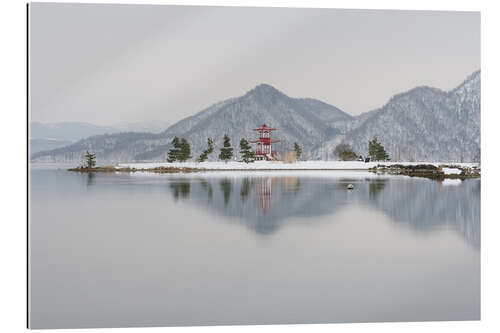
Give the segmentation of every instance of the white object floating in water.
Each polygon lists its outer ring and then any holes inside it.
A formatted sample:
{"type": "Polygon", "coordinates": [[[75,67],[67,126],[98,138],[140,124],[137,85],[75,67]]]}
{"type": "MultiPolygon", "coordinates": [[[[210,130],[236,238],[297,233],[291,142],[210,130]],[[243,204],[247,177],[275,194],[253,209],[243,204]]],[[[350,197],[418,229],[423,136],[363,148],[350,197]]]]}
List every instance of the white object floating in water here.
{"type": "Polygon", "coordinates": [[[347,187],[347,189],[353,189],[354,187],[354,185],[352,184],[348,184],[347,187]]]}

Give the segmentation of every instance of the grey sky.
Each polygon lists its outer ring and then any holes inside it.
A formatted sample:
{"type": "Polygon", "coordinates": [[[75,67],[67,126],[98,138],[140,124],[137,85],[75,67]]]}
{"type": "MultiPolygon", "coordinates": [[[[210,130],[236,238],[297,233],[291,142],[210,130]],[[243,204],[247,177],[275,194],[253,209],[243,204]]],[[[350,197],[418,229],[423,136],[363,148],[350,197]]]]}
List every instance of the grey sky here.
{"type": "Polygon", "coordinates": [[[197,112],[220,100],[241,95],[260,83],[268,83],[290,96],[316,98],[340,108],[346,112],[355,115],[380,107],[393,95],[420,85],[429,85],[449,91],[474,71],[480,69],[480,14],[476,12],[454,12],[312,9],[114,5],[52,4],[32,3],[31,8],[31,120],[44,122],[83,121],[99,124],[109,124],[122,121],[164,120],[172,123],[197,112]]]}

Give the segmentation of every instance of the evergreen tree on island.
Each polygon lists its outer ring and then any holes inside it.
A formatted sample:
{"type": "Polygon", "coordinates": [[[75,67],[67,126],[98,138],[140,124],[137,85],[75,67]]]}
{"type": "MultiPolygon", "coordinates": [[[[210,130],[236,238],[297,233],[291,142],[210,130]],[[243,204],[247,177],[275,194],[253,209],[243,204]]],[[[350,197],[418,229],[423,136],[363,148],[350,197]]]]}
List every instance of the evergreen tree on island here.
{"type": "Polygon", "coordinates": [[[246,139],[242,138],[240,141],[240,149],[241,149],[240,153],[244,162],[247,163],[252,162],[255,157],[254,152],[251,151],[251,147],[249,143],[246,139]]]}
{"type": "Polygon", "coordinates": [[[89,153],[89,151],[86,151],[85,157],[87,166],[87,168],[91,169],[95,167],[96,163],[96,155],[94,154],[89,153]]]}
{"type": "Polygon", "coordinates": [[[203,162],[207,160],[208,156],[208,155],[212,153],[214,149],[213,139],[212,138],[208,138],[207,143],[208,144],[208,148],[204,150],[198,158],[197,161],[199,162],[203,162]]]}
{"type": "Polygon", "coordinates": [[[294,151],[296,155],[296,158],[298,161],[302,153],[302,150],[299,145],[295,142],[294,145],[294,151]]]}
{"type": "Polygon", "coordinates": [[[172,144],[173,148],[170,149],[168,153],[168,156],[167,161],[170,163],[174,162],[179,159],[178,158],[181,147],[181,145],[180,141],[178,137],[174,137],[173,141],[172,139],[172,144]]]}
{"type": "Polygon", "coordinates": [[[385,150],[385,148],[378,142],[376,137],[375,137],[370,141],[369,142],[369,154],[372,160],[379,161],[386,161],[390,160],[389,156],[385,150]]]}
{"type": "Polygon", "coordinates": [[[190,158],[191,158],[190,154],[191,152],[190,145],[185,138],[182,138],[180,141],[180,149],[178,154],[178,158],[177,158],[180,162],[184,162],[190,158]]]}
{"type": "Polygon", "coordinates": [[[230,139],[227,134],[224,137],[223,149],[222,147],[220,150],[219,159],[224,161],[226,162],[232,158],[233,154],[233,148],[232,148],[230,143],[230,139]]]}

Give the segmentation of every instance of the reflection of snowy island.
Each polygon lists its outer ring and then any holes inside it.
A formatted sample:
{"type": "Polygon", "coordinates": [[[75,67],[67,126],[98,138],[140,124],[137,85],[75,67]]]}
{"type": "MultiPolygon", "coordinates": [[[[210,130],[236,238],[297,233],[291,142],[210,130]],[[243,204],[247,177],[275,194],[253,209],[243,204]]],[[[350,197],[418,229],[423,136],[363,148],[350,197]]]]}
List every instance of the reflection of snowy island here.
{"type": "Polygon", "coordinates": [[[99,167],[90,169],[86,168],[80,168],[70,169],[71,171],[90,172],[143,172],[166,173],[210,171],[248,171],[305,170],[364,170],[379,173],[384,173],[440,179],[448,178],[455,179],[474,178],[480,176],[480,169],[478,163],[454,163],[453,165],[438,162],[434,163],[410,162],[368,162],[368,163],[356,161],[300,161],[293,163],[286,163],[279,161],[259,161],[251,163],[247,163],[233,161],[229,162],[203,162],[199,163],[195,162],[153,163],[123,163],[115,166],[99,167]]]}
{"type": "MultiPolygon", "coordinates": [[[[376,211],[381,212],[392,219],[395,224],[419,233],[435,232],[448,228],[457,232],[470,244],[480,248],[480,179],[447,179],[440,181],[418,178],[408,178],[357,171],[324,172],[320,171],[230,172],[214,172],[164,175],[173,199],[187,202],[207,211],[221,216],[236,217],[240,223],[259,234],[272,234],[286,226],[296,223],[310,224],[312,217],[332,216],[332,224],[337,220],[332,215],[353,204],[367,213],[366,220],[370,221],[370,213],[376,211]],[[347,184],[354,184],[354,191],[346,191],[347,184]]],[[[144,173],[141,177],[155,177],[144,173]]],[[[159,182],[157,186],[163,186],[164,182],[159,182]]]]}

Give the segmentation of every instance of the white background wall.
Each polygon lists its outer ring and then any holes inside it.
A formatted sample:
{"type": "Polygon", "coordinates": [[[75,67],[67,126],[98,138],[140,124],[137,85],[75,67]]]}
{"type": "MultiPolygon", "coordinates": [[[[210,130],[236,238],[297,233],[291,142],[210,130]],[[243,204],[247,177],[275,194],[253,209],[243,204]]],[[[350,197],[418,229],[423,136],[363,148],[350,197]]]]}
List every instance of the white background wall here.
{"type": "MultiPolygon", "coordinates": [[[[374,332],[445,332],[484,332],[499,331],[500,295],[499,291],[500,271],[499,267],[500,245],[500,219],[497,208],[499,200],[499,143],[500,106],[498,100],[500,69],[500,45],[499,40],[500,18],[498,1],[437,0],[403,1],[392,0],[363,1],[349,0],[326,1],[289,0],[178,1],[150,1],[146,3],[214,5],[224,5],[318,7],[357,8],[449,10],[482,10],[482,154],[482,257],[482,320],[478,322],[447,322],[372,324],[305,325],[178,328],[149,328],[127,329],[127,332],[251,332],[255,331],[294,332],[306,331],[311,332],[355,332],[367,330],[374,332]]],[[[2,0],[0,4],[0,63],[1,165],[2,188],[1,192],[0,253],[0,330],[4,332],[20,332],[25,330],[26,320],[26,130],[26,11],[24,0],[2,0]]],[[[140,1],[108,0],[107,3],[137,3],[140,1]]],[[[98,332],[117,332],[109,329],[103,329],[98,332]]],[[[80,0],[77,2],[103,2],[98,0],[89,1],[80,0]]],[[[90,332],[93,330],[78,330],[78,332],[90,332]]]]}

